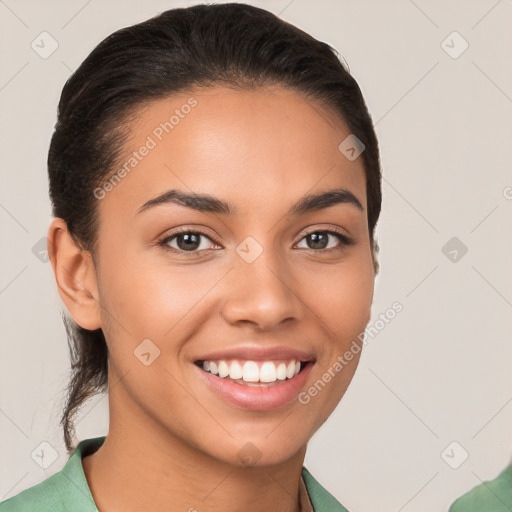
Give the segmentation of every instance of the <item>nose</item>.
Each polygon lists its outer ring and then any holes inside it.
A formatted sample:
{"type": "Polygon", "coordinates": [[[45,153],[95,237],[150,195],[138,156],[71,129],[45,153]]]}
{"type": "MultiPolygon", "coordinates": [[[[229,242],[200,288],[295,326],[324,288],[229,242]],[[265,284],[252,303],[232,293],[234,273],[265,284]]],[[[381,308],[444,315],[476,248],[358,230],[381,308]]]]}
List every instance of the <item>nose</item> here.
{"type": "Polygon", "coordinates": [[[295,291],[297,285],[287,263],[279,260],[273,255],[271,250],[264,250],[256,260],[249,264],[237,255],[234,267],[230,273],[226,291],[225,299],[222,306],[222,315],[227,322],[234,325],[247,323],[251,324],[261,331],[271,330],[286,322],[297,321],[302,318],[304,305],[295,291]]]}

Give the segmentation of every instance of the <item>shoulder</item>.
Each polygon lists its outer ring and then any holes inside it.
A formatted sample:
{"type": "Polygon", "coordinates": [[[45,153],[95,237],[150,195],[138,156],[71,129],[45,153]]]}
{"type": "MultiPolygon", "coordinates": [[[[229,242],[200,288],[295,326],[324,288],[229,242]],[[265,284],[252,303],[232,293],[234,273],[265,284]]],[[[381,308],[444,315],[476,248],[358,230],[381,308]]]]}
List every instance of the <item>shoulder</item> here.
{"type": "Polygon", "coordinates": [[[491,481],[487,481],[475,487],[454,502],[450,507],[449,512],[478,512],[482,511],[491,512],[507,512],[511,510],[512,504],[512,464],[510,464],[498,477],[491,481]]]}
{"type": "Polygon", "coordinates": [[[302,474],[306,487],[309,496],[315,512],[350,512],[317,481],[304,466],[302,469],[302,474]]]}
{"type": "Polygon", "coordinates": [[[65,510],[65,504],[70,502],[66,498],[65,488],[62,481],[61,472],[59,472],[40,483],[21,492],[15,496],[8,499],[0,503],[0,512],[16,512],[35,511],[42,512],[51,511],[60,512],[65,510]]]}
{"type": "Polygon", "coordinates": [[[82,464],[82,456],[96,450],[103,443],[105,436],[81,441],[62,469],[53,475],[36,485],[22,491],[18,494],[0,503],[0,512],[70,512],[98,512],[86,480],[82,464]]]}

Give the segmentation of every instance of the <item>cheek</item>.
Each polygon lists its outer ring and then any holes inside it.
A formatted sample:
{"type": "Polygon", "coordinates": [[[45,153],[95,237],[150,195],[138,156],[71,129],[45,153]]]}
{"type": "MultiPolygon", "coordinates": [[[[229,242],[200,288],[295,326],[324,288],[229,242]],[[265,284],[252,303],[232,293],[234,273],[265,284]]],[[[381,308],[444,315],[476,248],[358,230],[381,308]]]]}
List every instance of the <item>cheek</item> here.
{"type": "Polygon", "coordinates": [[[334,266],[318,267],[308,285],[300,288],[307,290],[307,295],[303,299],[325,326],[327,337],[331,339],[335,336],[333,343],[343,346],[355,339],[364,329],[368,323],[373,295],[374,281],[374,275],[371,257],[364,251],[359,251],[362,253],[334,266]]]}
{"type": "MultiPolygon", "coordinates": [[[[198,265],[174,264],[166,262],[165,258],[150,258],[144,253],[137,254],[126,252],[110,261],[104,260],[100,282],[100,295],[107,314],[134,336],[133,342],[146,338],[157,340],[174,338],[186,323],[184,319],[203,315],[201,311],[209,302],[204,297],[219,283],[219,276],[224,275],[229,268],[220,269],[217,261],[198,265]]],[[[307,306],[324,323],[327,338],[337,337],[331,341],[343,343],[357,336],[367,325],[373,293],[374,278],[371,254],[368,248],[361,247],[340,263],[323,265],[316,262],[303,263],[290,277],[295,283],[295,292],[307,306]]]]}
{"type": "Polygon", "coordinates": [[[179,265],[166,262],[164,257],[155,257],[155,252],[159,249],[151,249],[153,256],[146,252],[126,252],[117,258],[105,259],[103,261],[100,283],[100,291],[101,301],[107,311],[135,337],[161,339],[197,306],[206,291],[212,287],[218,279],[218,275],[199,266],[195,268],[189,265],[179,265]]]}

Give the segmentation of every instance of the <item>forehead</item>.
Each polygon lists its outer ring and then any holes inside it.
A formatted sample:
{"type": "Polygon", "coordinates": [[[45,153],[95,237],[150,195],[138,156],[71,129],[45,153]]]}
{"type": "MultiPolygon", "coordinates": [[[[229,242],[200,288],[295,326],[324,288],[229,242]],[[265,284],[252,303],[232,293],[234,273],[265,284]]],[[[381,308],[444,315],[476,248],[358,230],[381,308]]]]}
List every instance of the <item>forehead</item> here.
{"type": "Polygon", "coordinates": [[[100,206],[104,213],[114,210],[134,213],[147,200],[172,188],[213,195],[242,206],[248,205],[265,209],[279,205],[285,207],[303,194],[321,189],[337,187],[347,188],[357,196],[362,205],[366,207],[365,179],[362,159],[348,160],[337,146],[351,133],[342,118],[315,101],[295,91],[281,87],[268,87],[251,90],[236,90],[224,87],[214,87],[206,89],[197,89],[148,103],[138,111],[130,126],[130,135],[116,169],[124,168],[121,179],[116,179],[100,206]]]}

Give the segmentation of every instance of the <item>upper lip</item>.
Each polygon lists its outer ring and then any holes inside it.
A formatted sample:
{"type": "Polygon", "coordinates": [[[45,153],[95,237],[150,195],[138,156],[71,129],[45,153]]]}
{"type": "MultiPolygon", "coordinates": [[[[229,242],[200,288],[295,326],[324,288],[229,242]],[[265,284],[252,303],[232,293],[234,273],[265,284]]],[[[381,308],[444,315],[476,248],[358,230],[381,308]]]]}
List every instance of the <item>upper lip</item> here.
{"type": "Polygon", "coordinates": [[[259,361],[284,360],[289,360],[293,359],[305,362],[307,361],[316,360],[314,353],[300,350],[286,346],[265,347],[245,345],[208,353],[194,359],[194,361],[209,361],[235,359],[259,361]]]}

